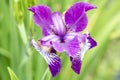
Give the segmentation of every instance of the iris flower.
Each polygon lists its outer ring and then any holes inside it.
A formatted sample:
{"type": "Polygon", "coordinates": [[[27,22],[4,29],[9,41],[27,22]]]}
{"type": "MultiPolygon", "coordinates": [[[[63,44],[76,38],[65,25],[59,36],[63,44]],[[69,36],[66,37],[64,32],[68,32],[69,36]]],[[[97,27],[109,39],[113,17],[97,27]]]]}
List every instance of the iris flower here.
{"type": "Polygon", "coordinates": [[[31,43],[36,50],[43,56],[47,63],[51,73],[54,78],[60,71],[61,67],[61,59],[57,56],[56,52],[63,53],[61,52],[66,52],[67,56],[70,57],[71,63],[71,68],[79,75],[82,63],[82,62],[85,52],[90,49],[97,45],[96,41],[90,36],[90,33],[84,33],[86,34],[79,33],[85,29],[88,23],[87,14],[86,16],[87,11],[88,11],[97,7],[93,5],[85,2],[78,2],[74,4],[65,12],[66,13],[62,16],[60,12],[52,12],[50,8],[48,6],[44,5],[33,6],[28,9],[33,12],[34,21],[36,25],[37,25],[41,28],[43,36],[43,37],[38,40],[38,44],[34,39],[31,41],[31,43]]]}

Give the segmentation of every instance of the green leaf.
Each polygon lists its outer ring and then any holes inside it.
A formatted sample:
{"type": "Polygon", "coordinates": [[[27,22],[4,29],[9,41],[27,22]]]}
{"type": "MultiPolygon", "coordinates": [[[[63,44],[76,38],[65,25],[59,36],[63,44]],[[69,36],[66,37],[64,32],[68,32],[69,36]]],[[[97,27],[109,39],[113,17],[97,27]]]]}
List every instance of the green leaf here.
{"type": "Polygon", "coordinates": [[[10,75],[11,80],[19,80],[16,75],[9,66],[8,68],[7,66],[8,71],[10,75]]]}
{"type": "Polygon", "coordinates": [[[9,52],[5,49],[0,47],[0,54],[10,59],[11,56],[10,56],[9,52]]]}

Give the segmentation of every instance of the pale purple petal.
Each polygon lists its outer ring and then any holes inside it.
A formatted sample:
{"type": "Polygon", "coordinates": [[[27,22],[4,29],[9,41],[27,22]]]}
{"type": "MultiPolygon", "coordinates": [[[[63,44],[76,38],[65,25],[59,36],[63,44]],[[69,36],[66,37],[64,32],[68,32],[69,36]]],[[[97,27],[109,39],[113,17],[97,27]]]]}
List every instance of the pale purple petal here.
{"type": "Polygon", "coordinates": [[[52,13],[51,9],[47,6],[43,5],[37,5],[39,6],[34,6],[29,8],[29,10],[33,12],[34,14],[34,21],[37,25],[41,27],[43,34],[43,35],[47,35],[50,34],[51,30],[51,26],[53,25],[52,20],[52,13]]]}
{"type": "Polygon", "coordinates": [[[77,32],[84,30],[86,28],[88,21],[86,14],[86,10],[87,11],[91,9],[94,9],[96,7],[88,3],[82,2],[78,2],[76,3],[67,10],[65,14],[65,21],[69,29],[77,32]]]}
{"type": "Polygon", "coordinates": [[[79,55],[77,55],[73,58],[72,59],[71,63],[72,62],[71,68],[73,69],[73,72],[74,70],[77,74],[81,74],[80,73],[82,62],[79,55]]]}
{"type": "Polygon", "coordinates": [[[78,36],[79,43],[85,42],[86,36],[82,34],[75,32],[69,32],[65,35],[64,39],[67,40],[65,41],[73,39],[75,36],[78,36]]]}
{"type": "Polygon", "coordinates": [[[44,46],[52,46],[52,41],[59,41],[60,40],[58,36],[54,35],[49,35],[44,37],[40,39],[39,40],[40,44],[44,46]]]}
{"type": "Polygon", "coordinates": [[[56,42],[52,42],[53,47],[56,51],[61,52],[63,52],[65,49],[65,43],[56,42]]]}
{"type": "Polygon", "coordinates": [[[64,37],[64,38],[67,42],[67,40],[72,40],[75,36],[79,36],[79,33],[73,32],[67,32],[65,36],[64,37]]]}
{"type": "Polygon", "coordinates": [[[52,19],[54,24],[54,28],[57,34],[61,36],[65,34],[66,30],[65,32],[65,25],[63,23],[62,17],[60,13],[61,12],[54,12],[52,16],[52,19]]]}
{"type": "Polygon", "coordinates": [[[76,35],[73,39],[66,43],[66,51],[69,56],[73,56],[72,57],[76,55],[80,49],[78,37],[76,35]]]}
{"type": "Polygon", "coordinates": [[[42,48],[34,41],[36,40],[31,40],[31,45],[42,55],[48,64],[50,71],[53,77],[54,77],[60,72],[61,66],[61,61],[59,57],[54,53],[47,53],[47,52],[42,50],[42,48]]]}

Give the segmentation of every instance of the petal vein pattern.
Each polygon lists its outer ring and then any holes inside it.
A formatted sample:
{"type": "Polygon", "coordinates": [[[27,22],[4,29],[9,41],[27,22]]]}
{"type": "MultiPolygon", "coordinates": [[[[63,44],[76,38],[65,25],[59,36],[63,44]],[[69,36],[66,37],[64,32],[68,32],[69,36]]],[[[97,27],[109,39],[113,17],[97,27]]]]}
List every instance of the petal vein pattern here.
{"type": "Polygon", "coordinates": [[[34,48],[42,55],[48,64],[50,70],[53,77],[54,77],[60,72],[61,66],[61,60],[60,59],[56,54],[52,53],[47,53],[41,49],[37,43],[36,44],[35,40],[31,40],[31,43],[34,48]]]}

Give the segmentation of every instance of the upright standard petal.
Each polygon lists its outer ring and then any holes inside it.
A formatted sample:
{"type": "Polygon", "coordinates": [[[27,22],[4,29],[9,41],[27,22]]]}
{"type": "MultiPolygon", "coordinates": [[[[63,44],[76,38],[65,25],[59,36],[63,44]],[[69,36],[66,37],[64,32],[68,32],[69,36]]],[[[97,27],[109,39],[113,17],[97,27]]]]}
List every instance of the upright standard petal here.
{"type": "Polygon", "coordinates": [[[88,21],[86,14],[86,10],[87,11],[91,9],[94,9],[96,7],[88,3],[82,2],[78,2],[76,3],[67,10],[65,14],[65,21],[67,25],[70,30],[73,30],[77,32],[84,30],[86,28],[88,21]]]}
{"type": "Polygon", "coordinates": [[[51,33],[51,26],[53,25],[52,20],[52,13],[51,9],[47,6],[43,5],[37,5],[39,6],[34,6],[28,9],[34,13],[34,21],[37,25],[41,27],[43,34],[43,35],[47,35],[51,33]]]}
{"type": "Polygon", "coordinates": [[[53,77],[54,77],[60,72],[61,66],[61,61],[59,57],[54,53],[48,53],[42,50],[40,46],[33,40],[31,40],[31,43],[34,48],[42,55],[48,64],[49,68],[50,71],[53,77]]]}
{"type": "Polygon", "coordinates": [[[56,34],[60,35],[58,36],[63,36],[64,35],[66,31],[65,30],[65,26],[63,22],[62,17],[60,13],[61,12],[54,12],[52,16],[52,19],[54,24],[54,28],[56,32],[56,34]]]}
{"type": "Polygon", "coordinates": [[[89,11],[89,10],[97,8],[95,5],[83,2],[86,4],[85,11],[89,11]]]}

